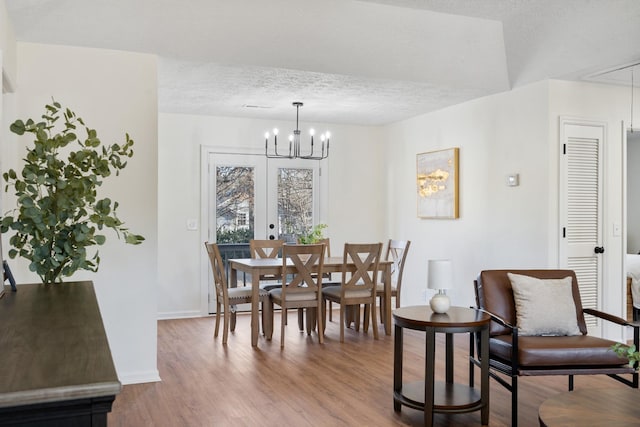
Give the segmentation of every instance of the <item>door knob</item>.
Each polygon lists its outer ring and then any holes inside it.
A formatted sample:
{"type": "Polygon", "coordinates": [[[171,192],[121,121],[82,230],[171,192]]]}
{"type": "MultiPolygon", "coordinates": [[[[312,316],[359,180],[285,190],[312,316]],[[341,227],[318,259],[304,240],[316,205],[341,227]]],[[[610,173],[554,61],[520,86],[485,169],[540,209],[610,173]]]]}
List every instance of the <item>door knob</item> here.
{"type": "Polygon", "coordinates": [[[269,235],[269,240],[274,240],[275,238],[275,236],[273,235],[269,235]]]}
{"type": "Polygon", "coordinates": [[[604,247],[595,247],[594,250],[595,253],[598,254],[604,253],[604,247]]]}

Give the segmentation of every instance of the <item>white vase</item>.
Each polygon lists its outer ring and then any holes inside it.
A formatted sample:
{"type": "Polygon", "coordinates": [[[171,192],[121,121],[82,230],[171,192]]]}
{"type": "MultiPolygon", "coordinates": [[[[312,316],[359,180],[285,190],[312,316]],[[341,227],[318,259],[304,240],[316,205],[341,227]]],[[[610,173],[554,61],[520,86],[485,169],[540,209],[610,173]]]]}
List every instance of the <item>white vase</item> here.
{"type": "Polygon", "coordinates": [[[446,313],[450,306],[450,299],[446,294],[442,293],[438,293],[433,296],[430,301],[430,306],[432,310],[436,313],[446,313]]]}

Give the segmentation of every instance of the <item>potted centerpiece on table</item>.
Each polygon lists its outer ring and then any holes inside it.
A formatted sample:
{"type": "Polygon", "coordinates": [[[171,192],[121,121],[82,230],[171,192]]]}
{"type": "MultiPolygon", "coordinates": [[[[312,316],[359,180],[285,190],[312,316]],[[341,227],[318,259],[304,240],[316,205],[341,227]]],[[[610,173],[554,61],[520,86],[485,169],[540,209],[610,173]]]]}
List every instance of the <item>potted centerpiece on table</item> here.
{"type": "Polygon", "coordinates": [[[314,244],[319,242],[324,239],[323,230],[328,227],[327,224],[320,223],[298,236],[298,242],[301,244],[314,244]]]}
{"type": "Polygon", "coordinates": [[[35,272],[45,284],[56,283],[80,270],[97,271],[100,261],[98,250],[93,255],[86,252],[90,247],[105,244],[106,236],[100,232],[105,228],[110,228],[128,244],[140,244],[145,238],[130,232],[116,214],[118,203],[108,198],[98,198],[97,191],[105,179],[125,168],[127,164],[127,159],[133,156],[133,141],[127,133],[123,144],[102,145],[95,129],[90,128],[72,111],[55,101],[47,105],[41,121],[31,119],[15,121],[9,129],[17,135],[32,134],[34,138],[32,146],[28,146],[22,169],[19,173],[12,169],[2,174],[6,182],[5,191],[14,190],[17,204],[16,208],[4,214],[0,223],[0,233],[14,232],[9,241],[11,248],[8,252],[10,258],[22,257],[30,261],[29,270],[35,272]],[[74,151],[71,145],[78,146],[74,151]],[[82,135],[77,134],[81,129],[82,135]]]}

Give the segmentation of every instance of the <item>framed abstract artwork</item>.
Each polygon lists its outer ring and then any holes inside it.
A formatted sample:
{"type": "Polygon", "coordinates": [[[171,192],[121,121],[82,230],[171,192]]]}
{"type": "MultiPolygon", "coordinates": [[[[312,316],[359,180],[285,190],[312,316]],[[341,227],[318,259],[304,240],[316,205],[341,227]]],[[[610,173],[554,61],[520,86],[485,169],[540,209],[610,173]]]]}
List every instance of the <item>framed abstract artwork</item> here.
{"type": "Polygon", "coordinates": [[[442,150],[417,154],[417,215],[421,218],[455,219],[459,217],[458,204],[459,148],[452,148],[442,150]]]}

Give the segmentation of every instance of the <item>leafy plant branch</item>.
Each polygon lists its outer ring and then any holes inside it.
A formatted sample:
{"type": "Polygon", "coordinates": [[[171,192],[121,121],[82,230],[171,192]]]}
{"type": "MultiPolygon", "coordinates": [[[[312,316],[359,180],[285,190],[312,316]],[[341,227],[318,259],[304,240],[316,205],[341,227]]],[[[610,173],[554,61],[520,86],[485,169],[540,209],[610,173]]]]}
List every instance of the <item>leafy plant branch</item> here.
{"type": "Polygon", "coordinates": [[[38,274],[43,283],[56,283],[82,269],[97,272],[100,260],[97,250],[91,257],[87,253],[87,247],[105,244],[106,236],[100,232],[106,227],[114,230],[119,238],[123,237],[126,243],[139,245],[145,238],[129,231],[117,215],[118,202],[112,202],[109,198],[97,199],[97,189],[113,172],[117,176],[127,165],[127,159],[133,156],[133,140],[126,133],[125,144],[102,145],[95,129],[89,128],[74,112],[55,101],[45,107],[45,111],[40,122],[16,120],[9,129],[17,135],[32,134],[35,138],[33,146],[28,147],[21,174],[12,169],[2,174],[6,182],[5,191],[12,187],[17,198],[17,207],[4,215],[0,224],[0,232],[14,231],[9,243],[13,247],[7,252],[10,258],[23,257],[30,261],[29,269],[38,274]],[[68,146],[73,143],[77,144],[78,150],[70,151],[68,146]],[[76,131],[83,131],[83,139],[78,138],[76,131]],[[68,153],[66,160],[62,157],[64,153],[68,153]]]}

